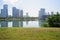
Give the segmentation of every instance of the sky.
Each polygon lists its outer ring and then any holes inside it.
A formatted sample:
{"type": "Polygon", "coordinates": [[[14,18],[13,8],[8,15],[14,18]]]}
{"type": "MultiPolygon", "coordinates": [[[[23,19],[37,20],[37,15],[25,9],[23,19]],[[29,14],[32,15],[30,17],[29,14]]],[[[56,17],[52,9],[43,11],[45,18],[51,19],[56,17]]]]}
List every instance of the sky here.
{"type": "Polygon", "coordinates": [[[29,16],[33,17],[37,17],[39,13],[39,11],[41,8],[45,8],[47,13],[48,12],[54,11],[55,12],[60,11],[60,0],[0,0],[0,11],[2,9],[4,4],[8,4],[9,10],[9,15],[12,15],[12,7],[17,7],[15,8],[22,9],[24,12],[24,14],[25,16],[28,11],[29,16]]]}

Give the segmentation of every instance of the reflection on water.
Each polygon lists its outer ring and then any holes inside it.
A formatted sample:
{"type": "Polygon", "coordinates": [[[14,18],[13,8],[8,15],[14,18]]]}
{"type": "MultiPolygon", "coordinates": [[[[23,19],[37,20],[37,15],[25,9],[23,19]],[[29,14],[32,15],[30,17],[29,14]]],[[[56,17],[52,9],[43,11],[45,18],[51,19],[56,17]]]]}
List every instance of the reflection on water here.
{"type": "Polygon", "coordinates": [[[1,28],[2,27],[8,27],[8,21],[0,21],[1,28]]]}
{"type": "Polygon", "coordinates": [[[28,24],[28,22],[30,21],[26,21],[27,26],[28,24]]]}
{"type": "Polygon", "coordinates": [[[19,21],[13,21],[13,25],[12,23],[13,27],[19,27],[19,21]]]}
{"type": "Polygon", "coordinates": [[[45,21],[46,20],[44,20],[40,20],[38,21],[40,28],[42,25],[45,21]]]}
{"type": "Polygon", "coordinates": [[[23,27],[23,21],[19,21],[19,27],[23,27]]]}
{"type": "Polygon", "coordinates": [[[45,21],[41,20],[38,20],[40,21],[0,21],[0,27],[41,27],[41,24],[45,21]]]}
{"type": "Polygon", "coordinates": [[[12,21],[9,21],[8,23],[8,27],[12,27],[12,23],[13,25],[12,21]]]}

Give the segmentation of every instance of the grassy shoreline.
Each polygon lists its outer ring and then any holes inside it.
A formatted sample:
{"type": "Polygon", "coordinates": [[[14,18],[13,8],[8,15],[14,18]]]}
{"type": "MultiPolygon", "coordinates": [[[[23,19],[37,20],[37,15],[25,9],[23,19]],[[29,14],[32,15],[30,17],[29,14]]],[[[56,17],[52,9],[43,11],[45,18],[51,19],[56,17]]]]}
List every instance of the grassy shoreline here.
{"type": "Polygon", "coordinates": [[[0,28],[0,40],[60,40],[60,28],[0,28]]]}

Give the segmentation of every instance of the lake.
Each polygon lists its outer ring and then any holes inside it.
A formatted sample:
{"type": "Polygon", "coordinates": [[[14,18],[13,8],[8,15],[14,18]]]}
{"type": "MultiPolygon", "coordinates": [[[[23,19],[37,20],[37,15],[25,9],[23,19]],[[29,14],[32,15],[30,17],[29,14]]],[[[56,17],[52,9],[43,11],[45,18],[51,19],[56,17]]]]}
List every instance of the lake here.
{"type": "Polygon", "coordinates": [[[3,27],[18,27],[29,28],[37,28],[41,27],[41,24],[45,21],[43,20],[32,21],[19,21],[13,20],[15,21],[0,21],[0,28],[3,27]]]}

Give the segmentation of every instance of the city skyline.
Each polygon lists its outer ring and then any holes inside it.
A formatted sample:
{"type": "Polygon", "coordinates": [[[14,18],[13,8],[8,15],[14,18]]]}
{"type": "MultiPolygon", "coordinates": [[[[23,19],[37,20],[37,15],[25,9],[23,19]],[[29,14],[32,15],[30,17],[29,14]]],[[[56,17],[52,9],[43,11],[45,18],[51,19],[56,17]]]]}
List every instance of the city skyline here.
{"type": "Polygon", "coordinates": [[[3,18],[13,17],[14,18],[23,17],[23,10],[17,9],[16,7],[12,7],[12,16],[10,16],[8,15],[8,11],[9,7],[8,9],[9,6],[6,4],[4,4],[3,7],[3,9],[1,9],[0,17],[3,18]]]}
{"type": "MultiPolygon", "coordinates": [[[[28,12],[29,16],[35,16],[33,17],[38,16],[38,12],[40,9],[41,8],[45,8],[47,13],[48,12],[54,11],[55,12],[60,11],[60,5],[59,7],[60,0],[0,0],[0,10],[4,4],[8,4],[9,8],[9,15],[13,14],[12,13],[12,7],[14,6],[18,8],[19,9],[23,9],[24,13],[25,16],[26,12],[28,12]]],[[[0,11],[0,13],[1,13],[1,12],[0,11]]]]}

